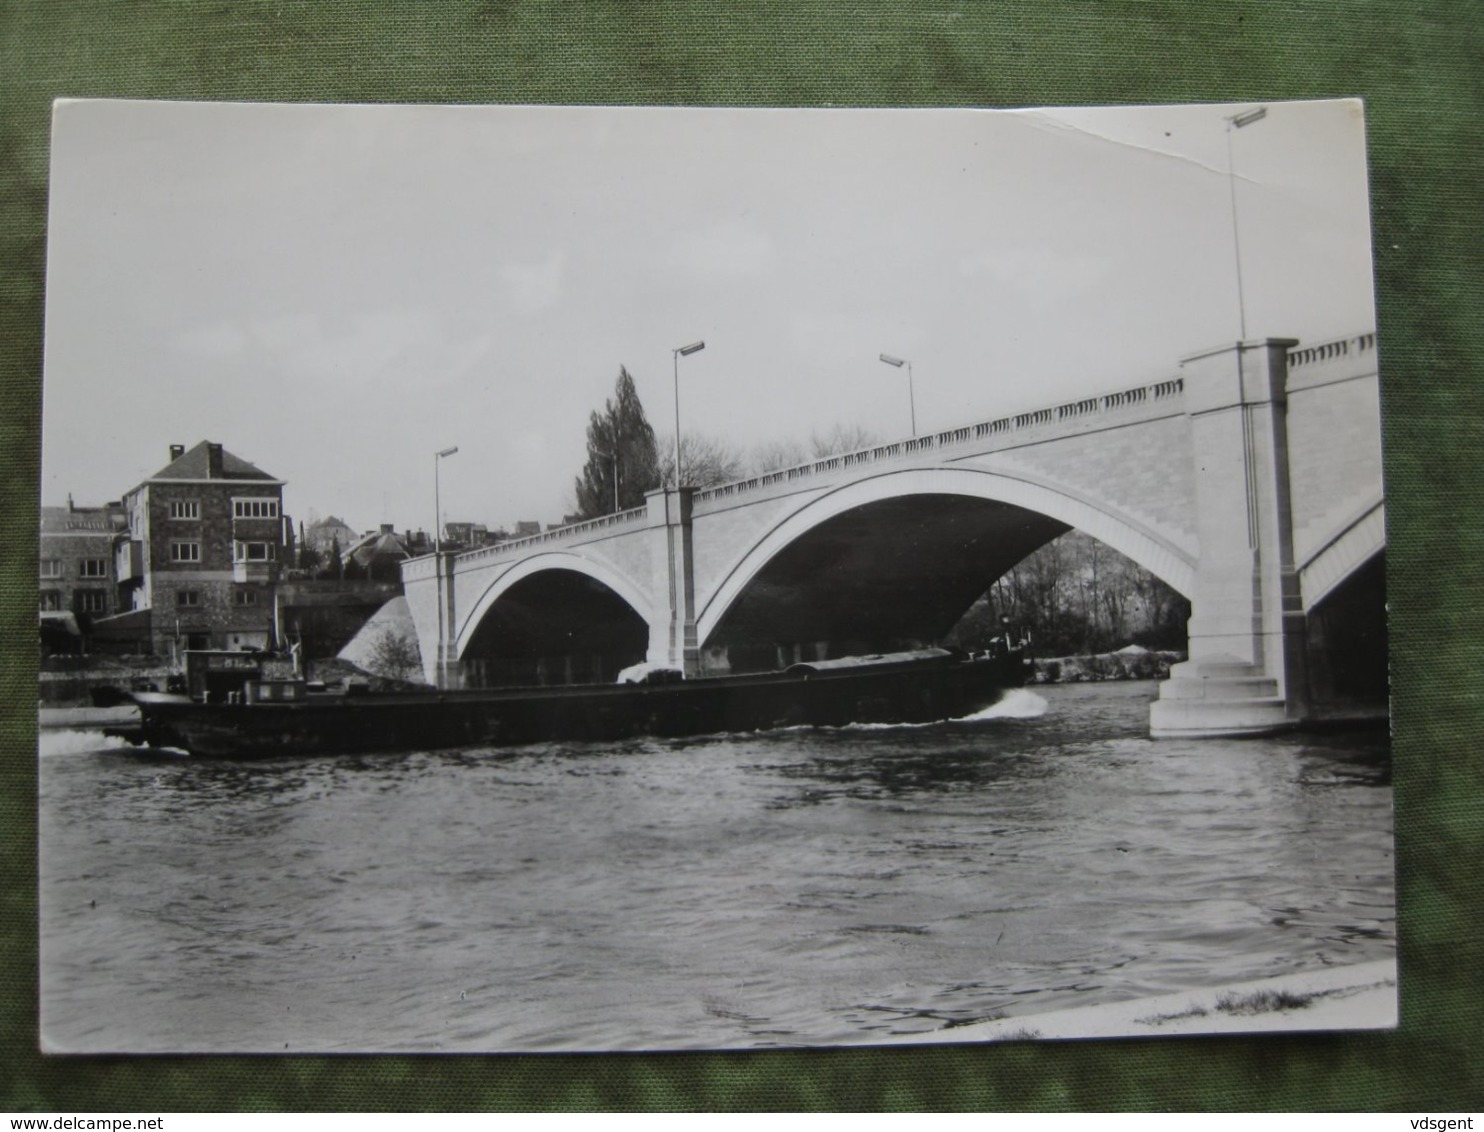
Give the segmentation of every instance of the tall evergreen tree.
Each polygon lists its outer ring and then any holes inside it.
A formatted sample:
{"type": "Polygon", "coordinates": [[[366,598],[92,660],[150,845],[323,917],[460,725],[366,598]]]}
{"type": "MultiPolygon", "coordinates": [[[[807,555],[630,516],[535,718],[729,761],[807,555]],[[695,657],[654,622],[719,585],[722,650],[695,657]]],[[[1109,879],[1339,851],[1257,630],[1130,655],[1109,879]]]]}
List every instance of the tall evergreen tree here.
{"type": "Polygon", "coordinates": [[[660,482],[655,435],[646,417],[632,378],[621,365],[613,397],[606,402],[603,411],[591,413],[587,434],[587,459],[582,475],[575,480],[575,496],[579,514],[585,519],[614,512],[616,472],[618,510],[642,506],[645,493],[658,487],[660,482]]]}
{"type": "Polygon", "coordinates": [[[332,544],[327,561],[317,576],[323,579],[344,580],[344,566],[338,536],[332,538],[332,544]]]}

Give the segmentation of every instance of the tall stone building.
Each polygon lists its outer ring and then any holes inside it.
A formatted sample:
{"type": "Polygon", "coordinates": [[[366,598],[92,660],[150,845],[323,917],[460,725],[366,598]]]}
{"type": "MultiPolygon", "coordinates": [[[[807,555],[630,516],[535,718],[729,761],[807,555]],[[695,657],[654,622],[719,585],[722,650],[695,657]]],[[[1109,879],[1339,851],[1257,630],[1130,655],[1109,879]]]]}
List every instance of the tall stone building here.
{"type": "Polygon", "coordinates": [[[169,463],[123,497],[129,532],[117,542],[116,569],[122,610],[118,621],[127,620],[141,644],[147,639],[152,652],[166,656],[182,648],[247,649],[275,645],[275,592],[291,537],[288,518],[282,513],[282,482],[216,444],[204,441],[189,450],[172,444],[169,463]]]}

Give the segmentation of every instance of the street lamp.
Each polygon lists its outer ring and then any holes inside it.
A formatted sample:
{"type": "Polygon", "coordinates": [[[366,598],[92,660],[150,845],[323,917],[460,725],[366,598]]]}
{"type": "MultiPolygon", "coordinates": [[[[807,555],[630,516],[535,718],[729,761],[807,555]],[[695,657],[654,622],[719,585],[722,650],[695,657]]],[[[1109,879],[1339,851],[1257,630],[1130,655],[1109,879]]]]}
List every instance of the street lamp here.
{"type": "Polygon", "coordinates": [[[912,434],[915,439],[917,433],[915,418],[915,393],[913,388],[912,369],[912,363],[908,360],[899,358],[883,353],[880,356],[880,361],[899,369],[905,366],[909,377],[909,404],[911,408],[912,434]]]}
{"type": "Polygon", "coordinates": [[[1227,126],[1226,134],[1228,161],[1228,173],[1239,312],[1240,340],[1245,341],[1247,337],[1238,219],[1235,170],[1232,143],[1233,132],[1262,120],[1267,114],[1267,107],[1259,107],[1226,118],[1227,126]]]}
{"type": "Polygon", "coordinates": [[[441,504],[439,478],[439,471],[442,459],[457,453],[459,449],[456,445],[437,452],[435,456],[435,553],[441,553],[441,504]]]}
{"type": "Polygon", "coordinates": [[[675,485],[677,492],[681,486],[680,437],[680,426],[678,384],[678,357],[689,356],[704,349],[706,345],[702,339],[694,342],[672,350],[674,377],[675,434],[674,447],[675,485]]]}
{"type": "Polygon", "coordinates": [[[442,460],[458,452],[457,445],[435,452],[435,567],[437,610],[437,632],[435,682],[441,688],[443,681],[443,668],[445,660],[444,630],[443,567],[441,553],[441,495],[439,474],[442,460]]]}

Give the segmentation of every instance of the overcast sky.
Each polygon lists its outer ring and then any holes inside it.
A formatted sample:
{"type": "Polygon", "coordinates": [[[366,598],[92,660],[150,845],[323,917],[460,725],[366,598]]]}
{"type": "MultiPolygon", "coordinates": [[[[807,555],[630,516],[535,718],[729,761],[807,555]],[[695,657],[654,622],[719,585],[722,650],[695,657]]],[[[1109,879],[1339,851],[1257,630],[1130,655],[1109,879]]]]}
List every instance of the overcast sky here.
{"type": "MultiPolygon", "coordinates": [[[[113,500],[168,462],[168,445],[213,440],[286,482],[286,510],[296,518],[337,514],[356,528],[432,526],[434,451],[458,444],[441,471],[444,517],[499,525],[523,518],[552,522],[571,509],[589,419],[627,365],[657,433],[673,429],[672,348],[704,338],[706,351],[681,360],[681,425],[743,447],[844,424],[894,439],[910,434],[907,375],[878,361],[882,351],[913,360],[919,432],[935,431],[1166,378],[1184,355],[1239,337],[1226,116],[1252,105],[1013,111],[873,111],[251,105],[101,101],[58,104],[53,141],[43,427],[43,503],[113,500]]],[[[1232,134],[1248,333],[1323,341],[1374,327],[1362,112],[1358,102],[1271,104],[1267,118],[1232,134]]]]}

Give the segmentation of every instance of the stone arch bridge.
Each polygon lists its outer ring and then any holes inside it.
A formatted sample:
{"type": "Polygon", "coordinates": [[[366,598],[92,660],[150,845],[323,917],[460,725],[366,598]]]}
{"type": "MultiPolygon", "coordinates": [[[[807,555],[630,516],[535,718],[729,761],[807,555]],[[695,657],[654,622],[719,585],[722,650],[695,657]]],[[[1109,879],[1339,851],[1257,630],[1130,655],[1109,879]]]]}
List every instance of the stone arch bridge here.
{"type": "Polygon", "coordinates": [[[429,679],[442,686],[611,679],[619,667],[643,659],[700,673],[770,667],[806,654],[870,651],[940,638],[991,583],[1029,553],[1070,528],[1078,528],[1141,564],[1191,601],[1188,662],[1176,666],[1150,711],[1154,735],[1213,735],[1271,730],[1385,701],[1384,510],[1375,334],[1369,333],[1309,347],[1287,338],[1237,343],[1183,359],[1176,374],[1147,385],[830,458],[717,487],[651,492],[645,506],[478,550],[410,560],[402,572],[429,679]]]}

